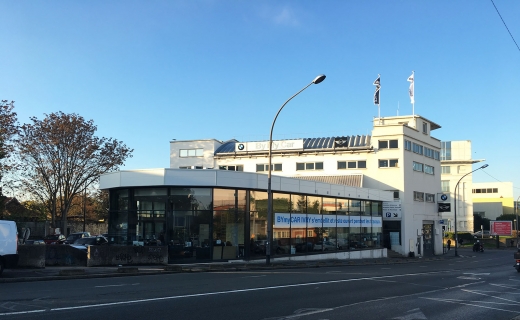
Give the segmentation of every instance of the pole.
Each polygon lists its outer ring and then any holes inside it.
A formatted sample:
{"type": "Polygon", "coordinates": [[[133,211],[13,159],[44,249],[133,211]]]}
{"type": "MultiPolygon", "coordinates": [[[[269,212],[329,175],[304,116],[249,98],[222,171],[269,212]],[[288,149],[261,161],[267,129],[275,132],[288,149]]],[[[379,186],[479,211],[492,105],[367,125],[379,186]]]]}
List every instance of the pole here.
{"type": "Polygon", "coordinates": [[[281,106],[273,120],[272,125],[270,130],[268,156],[268,183],[267,188],[268,200],[267,223],[267,231],[266,254],[266,264],[269,265],[271,256],[271,246],[273,239],[273,227],[272,192],[271,188],[272,184],[271,182],[272,160],[272,138],[274,126],[278,116],[287,103],[300,93],[306,89],[313,84],[318,84],[325,79],[325,75],[321,75],[317,77],[310,83],[302,89],[292,96],[281,106]]]}
{"type": "Polygon", "coordinates": [[[457,189],[460,182],[463,178],[472,173],[480,169],[485,169],[488,165],[486,164],[462,176],[457,183],[455,187],[454,194],[454,223],[455,229],[454,227],[455,243],[455,256],[458,257],[458,244],[457,223],[457,189]]]}
{"type": "Polygon", "coordinates": [[[83,232],[85,232],[86,228],[86,188],[84,189],[83,204],[83,232]]]}
{"type": "Polygon", "coordinates": [[[518,202],[520,199],[520,195],[517,199],[516,203],[514,203],[516,219],[515,228],[516,232],[517,244],[517,249],[518,247],[518,243],[519,239],[518,228],[519,219],[517,207],[518,207],[518,202]]]}

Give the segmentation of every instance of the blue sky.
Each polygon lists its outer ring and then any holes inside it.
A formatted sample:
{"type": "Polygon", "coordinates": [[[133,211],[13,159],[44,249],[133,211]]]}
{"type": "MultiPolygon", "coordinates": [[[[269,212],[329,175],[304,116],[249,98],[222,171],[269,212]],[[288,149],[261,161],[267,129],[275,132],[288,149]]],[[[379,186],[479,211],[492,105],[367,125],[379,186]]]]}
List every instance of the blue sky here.
{"type": "MultiPolygon", "coordinates": [[[[98,125],[97,135],[121,140],[135,151],[123,169],[169,167],[169,141],[173,139],[267,140],[274,115],[284,102],[320,74],[328,75],[323,83],[311,86],[288,104],[278,118],[273,139],[370,134],[373,118],[379,114],[373,103],[374,81],[381,73],[381,116],[408,115],[412,113],[406,78],[415,70],[415,113],[442,125],[432,135],[441,140],[472,140],[474,159],[485,159],[490,166],[473,174],[474,181],[513,181],[517,198],[520,194],[520,178],[516,167],[520,154],[517,142],[520,53],[491,2],[486,0],[382,1],[269,1],[32,1],[4,0],[0,3],[3,24],[0,30],[0,99],[15,100],[20,122],[28,122],[31,115],[41,119],[51,112],[77,113],[98,125]]],[[[493,0],[516,41],[520,43],[520,0],[493,0]]]]}

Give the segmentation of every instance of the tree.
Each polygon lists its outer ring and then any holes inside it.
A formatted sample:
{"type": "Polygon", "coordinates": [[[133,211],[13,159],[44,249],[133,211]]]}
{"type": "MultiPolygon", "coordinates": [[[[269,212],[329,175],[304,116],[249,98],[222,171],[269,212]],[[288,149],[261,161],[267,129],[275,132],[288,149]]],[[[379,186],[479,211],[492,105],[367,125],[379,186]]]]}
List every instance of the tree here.
{"type": "Polygon", "coordinates": [[[13,169],[14,165],[12,161],[12,155],[14,151],[14,146],[13,139],[19,131],[19,127],[17,123],[17,114],[13,111],[14,107],[14,101],[9,102],[3,99],[0,103],[0,217],[2,217],[5,206],[5,198],[2,193],[2,179],[4,175],[13,169]]]}
{"type": "Polygon", "coordinates": [[[80,197],[86,189],[98,180],[100,175],[118,169],[131,154],[134,150],[128,148],[125,144],[112,138],[99,138],[94,135],[97,129],[92,120],[87,121],[82,117],[76,114],[66,114],[60,111],[46,116],[43,121],[31,116],[32,123],[23,125],[17,140],[20,158],[23,169],[21,173],[24,188],[42,202],[47,204],[51,217],[52,226],[56,227],[56,216],[61,215],[63,232],[66,233],[67,227],[67,215],[75,198],[80,197]]]}
{"type": "Polygon", "coordinates": [[[481,215],[477,214],[473,214],[474,220],[474,232],[479,231],[481,230],[481,226],[483,226],[484,230],[490,230],[490,220],[486,218],[483,218],[481,215]]]}

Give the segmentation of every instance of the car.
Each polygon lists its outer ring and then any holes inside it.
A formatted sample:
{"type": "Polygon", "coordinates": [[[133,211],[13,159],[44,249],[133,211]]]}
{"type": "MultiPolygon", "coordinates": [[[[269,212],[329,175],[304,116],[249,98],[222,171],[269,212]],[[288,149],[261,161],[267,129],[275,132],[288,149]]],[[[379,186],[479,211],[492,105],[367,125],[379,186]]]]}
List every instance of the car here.
{"type": "Polygon", "coordinates": [[[80,238],[74,241],[75,242],[69,246],[85,251],[88,251],[88,247],[90,246],[97,245],[107,245],[108,241],[105,237],[101,236],[88,236],[90,237],[86,237],[80,238]]]}
{"type": "MultiPolygon", "coordinates": [[[[262,254],[266,254],[266,244],[267,240],[258,240],[254,241],[254,252],[257,253],[262,254]]],[[[273,239],[273,243],[271,247],[272,253],[281,254],[285,253],[287,251],[280,245],[280,241],[276,239],[273,239]]]]}
{"type": "Polygon", "coordinates": [[[64,235],[62,234],[56,234],[52,235],[48,235],[43,238],[44,243],[47,244],[62,244],[64,243],[66,239],[64,235]]]}
{"type": "Polygon", "coordinates": [[[42,239],[38,237],[36,238],[30,238],[24,241],[26,242],[22,243],[25,245],[45,245],[45,241],[42,239]]]}
{"type": "Polygon", "coordinates": [[[483,230],[485,231],[480,231],[472,233],[472,236],[476,238],[492,238],[493,236],[490,232],[489,230],[483,230]]]}
{"type": "Polygon", "coordinates": [[[88,232],[76,232],[78,233],[73,233],[69,234],[64,242],[66,244],[72,244],[78,239],[86,237],[90,237],[92,235],[88,232]]]}
{"type": "Polygon", "coordinates": [[[314,251],[327,251],[331,250],[342,249],[341,247],[330,241],[318,241],[314,246],[314,251]]]}

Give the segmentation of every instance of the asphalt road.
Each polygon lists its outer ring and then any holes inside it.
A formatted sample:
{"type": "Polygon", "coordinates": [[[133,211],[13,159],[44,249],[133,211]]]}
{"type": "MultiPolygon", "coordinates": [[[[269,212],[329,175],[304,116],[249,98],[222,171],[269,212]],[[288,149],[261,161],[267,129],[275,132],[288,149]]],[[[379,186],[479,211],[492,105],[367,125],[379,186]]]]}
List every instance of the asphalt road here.
{"type": "Polygon", "coordinates": [[[481,253],[459,250],[461,258],[403,264],[354,266],[279,270],[191,273],[68,280],[9,283],[1,283],[0,288],[0,318],[7,319],[247,319],[300,319],[304,320],[347,319],[512,319],[520,315],[520,275],[513,267],[513,251],[491,250],[481,253]]]}

